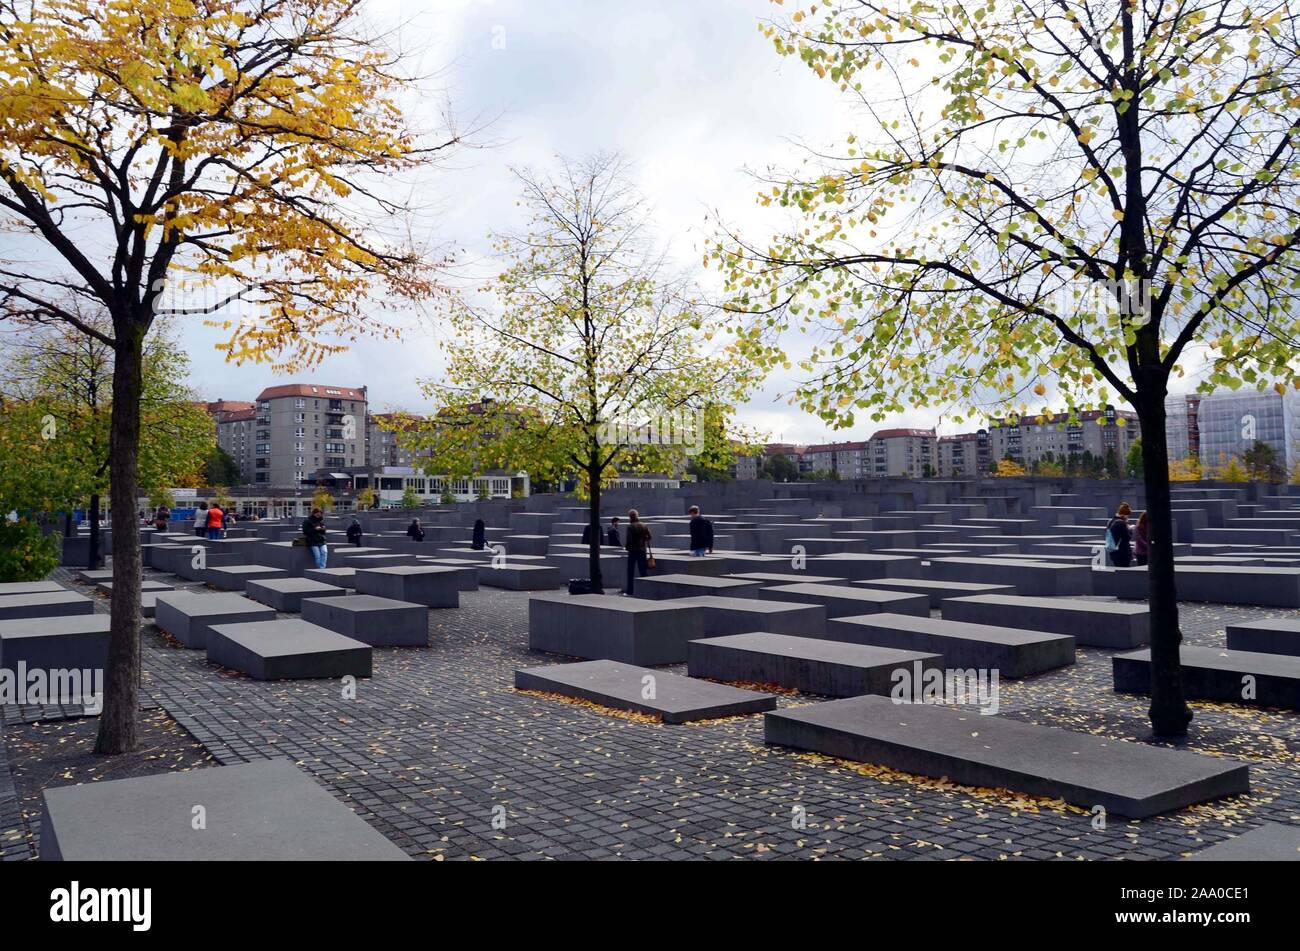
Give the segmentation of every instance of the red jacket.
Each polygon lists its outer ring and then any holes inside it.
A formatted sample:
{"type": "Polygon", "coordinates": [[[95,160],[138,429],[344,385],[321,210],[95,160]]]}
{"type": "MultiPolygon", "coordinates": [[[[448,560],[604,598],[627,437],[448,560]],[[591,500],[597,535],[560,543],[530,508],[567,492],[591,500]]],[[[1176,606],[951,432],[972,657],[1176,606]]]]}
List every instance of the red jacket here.
{"type": "Polygon", "coordinates": [[[223,512],[216,505],[209,507],[208,514],[208,519],[207,524],[208,528],[223,528],[223,512]]]}

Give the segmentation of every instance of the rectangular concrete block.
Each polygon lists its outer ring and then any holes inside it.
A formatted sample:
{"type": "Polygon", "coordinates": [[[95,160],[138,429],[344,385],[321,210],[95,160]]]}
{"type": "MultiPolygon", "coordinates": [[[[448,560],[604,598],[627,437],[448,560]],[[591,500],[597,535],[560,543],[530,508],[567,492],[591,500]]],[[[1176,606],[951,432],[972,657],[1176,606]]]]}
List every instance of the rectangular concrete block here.
{"type": "Polygon", "coordinates": [[[635,597],[653,600],[667,600],[705,595],[736,596],[755,596],[758,589],[763,586],[761,582],[741,579],[700,575],[669,575],[652,576],[637,580],[635,587],[635,597]]]}
{"type": "Polygon", "coordinates": [[[1231,760],[1067,731],[934,704],[896,704],[884,697],[867,695],[771,712],[765,715],[765,742],[979,787],[998,788],[1065,801],[1088,810],[1100,804],[1111,815],[1142,818],[1249,790],[1247,766],[1231,760]]]}
{"type": "MultiPolygon", "coordinates": [[[[1190,646],[1183,644],[1179,649],[1184,692],[1187,699],[1300,710],[1300,658],[1286,655],[1190,646]]],[[[1112,659],[1114,689],[1117,693],[1150,693],[1150,649],[1115,655],[1112,659]]]]}
{"type": "MultiPolygon", "coordinates": [[[[479,583],[485,586],[508,590],[531,591],[548,590],[561,587],[564,583],[559,570],[554,567],[539,565],[507,565],[499,567],[488,565],[477,568],[479,583]]],[[[620,579],[614,583],[622,583],[620,579]]]]}
{"type": "Polygon", "coordinates": [[[1300,657],[1300,620],[1294,619],[1271,618],[1262,621],[1233,623],[1226,626],[1226,642],[1228,650],[1287,655],[1300,657]]]}
{"type": "Polygon", "coordinates": [[[515,670],[515,689],[542,691],[585,700],[608,707],[660,716],[665,723],[676,724],[699,720],[745,715],[775,709],[776,698],[770,694],[697,680],[663,671],[601,659],[576,663],[515,670]]]}
{"type": "Polygon", "coordinates": [[[1271,862],[1300,861],[1300,826],[1268,822],[1249,831],[1232,837],[1223,842],[1199,851],[1188,857],[1185,861],[1266,861],[1271,862]]]}
{"type": "Polygon", "coordinates": [[[919,679],[927,669],[941,669],[943,660],[938,654],[863,645],[767,632],[752,632],[692,641],[688,646],[688,668],[690,676],[758,684],[773,684],[814,694],[837,697],[855,696],[868,693],[888,695],[895,684],[895,671],[901,668],[919,679]]]}
{"type": "Polygon", "coordinates": [[[354,580],[357,593],[438,608],[459,608],[459,588],[458,569],[446,567],[424,565],[420,566],[397,566],[374,569],[358,568],[354,580]]]}
{"type": "Polygon", "coordinates": [[[32,594],[58,592],[68,590],[56,581],[36,581],[34,582],[12,582],[0,583],[0,597],[19,594],[32,594]]]}
{"type": "Polygon", "coordinates": [[[759,597],[770,600],[819,604],[825,607],[828,619],[886,612],[929,617],[929,599],[927,595],[875,590],[843,585],[826,585],[803,583],[760,588],[759,597]]]}
{"type": "Polygon", "coordinates": [[[206,651],[209,660],[224,667],[244,673],[257,680],[311,679],[372,676],[372,651],[369,645],[298,618],[245,623],[212,625],[208,631],[206,651]]]}
{"type": "Polygon", "coordinates": [[[387,861],[408,859],[399,849],[288,760],[272,760],[45,789],[41,819],[40,858],[47,861],[387,861]],[[193,805],[202,803],[209,817],[208,827],[200,832],[193,829],[193,805]]]}
{"type": "Polygon", "coordinates": [[[774,601],[755,598],[705,595],[680,599],[678,603],[697,606],[703,610],[704,634],[710,637],[758,631],[805,636],[819,636],[824,633],[826,624],[825,607],[819,604],[774,601]]]}
{"type": "Polygon", "coordinates": [[[1074,663],[1075,642],[1071,636],[1012,628],[972,624],[941,619],[894,614],[877,615],[828,620],[826,638],[856,643],[942,654],[946,666],[999,671],[999,677],[1020,678],[1074,663]]]}
{"type": "Polygon", "coordinates": [[[207,632],[212,625],[275,620],[275,610],[240,595],[231,593],[178,592],[157,594],[155,601],[155,625],[190,649],[205,649],[207,642],[207,632]]]}
{"type": "Polygon", "coordinates": [[[305,578],[280,577],[248,581],[244,590],[247,597],[272,608],[278,612],[297,613],[301,611],[301,604],[304,599],[323,597],[337,597],[349,595],[349,589],[343,587],[305,578]]]}
{"type": "Polygon", "coordinates": [[[6,670],[16,677],[20,662],[29,670],[53,671],[60,670],[103,670],[107,660],[110,617],[106,614],[85,614],[73,616],[28,618],[0,621],[0,670],[6,670]]]}
{"type": "Polygon", "coordinates": [[[209,567],[204,573],[204,579],[208,585],[222,591],[244,591],[248,582],[291,577],[286,570],[258,564],[209,567]]]}
{"type": "Polygon", "coordinates": [[[941,608],[943,619],[1072,635],[1078,644],[1129,650],[1150,642],[1149,612],[1145,605],[1066,598],[1041,598],[1001,595],[982,595],[946,599],[941,608]]]}
{"type": "Polygon", "coordinates": [[[886,578],[857,582],[859,586],[879,590],[896,591],[915,594],[925,594],[929,597],[931,609],[938,609],[944,599],[987,594],[1013,594],[1015,590],[1012,586],[950,581],[937,581],[922,579],[899,579],[886,578]]]}
{"type": "Polygon", "coordinates": [[[611,595],[591,595],[543,594],[533,596],[529,603],[529,649],[590,659],[606,659],[646,666],[679,663],[686,660],[686,642],[704,636],[702,607],[671,601],[655,601],[611,595]]]}
{"type": "Polygon", "coordinates": [[[377,646],[428,646],[428,610],[424,605],[370,595],[357,594],[349,596],[330,598],[315,598],[304,600],[301,605],[302,619],[366,644],[377,646]]]}
{"type": "Polygon", "coordinates": [[[91,614],[94,610],[94,601],[90,597],[68,590],[59,591],[1,595],[0,600],[0,620],[19,619],[42,617],[56,617],[91,614]]]}
{"type": "Polygon", "coordinates": [[[855,554],[827,555],[809,559],[807,565],[810,572],[845,578],[853,581],[883,578],[907,578],[914,579],[923,577],[921,559],[917,557],[876,553],[872,554],[855,554]]]}
{"type": "Polygon", "coordinates": [[[941,581],[957,581],[1015,586],[1018,594],[1028,596],[1059,596],[1092,594],[1092,570],[1086,565],[1064,565],[1018,560],[998,560],[983,558],[945,558],[931,560],[930,579],[941,581]]]}
{"type": "Polygon", "coordinates": [[[347,567],[338,567],[322,569],[308,569],[302,574],[305,579],[346,588],[355,588],[355,568],[347,567]]]}

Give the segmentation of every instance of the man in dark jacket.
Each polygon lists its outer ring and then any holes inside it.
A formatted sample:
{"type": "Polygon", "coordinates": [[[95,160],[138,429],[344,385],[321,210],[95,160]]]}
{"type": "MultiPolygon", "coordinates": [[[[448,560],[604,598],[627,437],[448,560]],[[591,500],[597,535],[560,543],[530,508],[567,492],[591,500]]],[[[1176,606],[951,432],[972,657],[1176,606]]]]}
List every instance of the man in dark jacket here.
{"type": "Polygon", "coordinates": [[[627,570],[626,585],[623,593],[629,596],[633,596],[634,578],[636,573],[643,577],[647,574],[651,535],[649,528],[639,520],[639,513],[634,509],[629,511],[629,522],[625,547],[627,554],[627,570]]]}
{"type": "Polygon", "coordinates": [[[314,508],[308,518],[303,521],[301,528],[307,546],[311,552],[317,569],[323,569],[327,567],[327,561],[326,530],[323,519],[323,511],[319,508],[314,508]]]}
{"type": "Polygon", "coordinates": [[[591,523],[587,523],[582,530],[581,540],[581,544],[586,545],[590,545],[593,534],[593,526],[591,523]]]}
{"type": "Polygon", "coordinates": [[[346,536],[349,542],[356,546],[360,546],[362,541],[363,531],[358,519],[354,517],[346,532],[346,536]]]}
{"type": "Polygon", "coordinates": [[[612,517],[606,540],[606,544],[616,547],[620,547],[622,542],[619,530],[619,521],[618,517],[612,517]]]}
{"type": "Polygon", "coordinates": [[[693,505],[689,508],[690,521],[689,525],[690,535],[690,554],[695,557],[701,557],[713,553],[714,535],[712,522],[702,516],[698,507],[693,505]]]}
{"type": "Polygon", "coordinates": [[[406,533],[413,541],[422,542],[426,536],[418,518],[414,518],[408,528],[406,533]]]}

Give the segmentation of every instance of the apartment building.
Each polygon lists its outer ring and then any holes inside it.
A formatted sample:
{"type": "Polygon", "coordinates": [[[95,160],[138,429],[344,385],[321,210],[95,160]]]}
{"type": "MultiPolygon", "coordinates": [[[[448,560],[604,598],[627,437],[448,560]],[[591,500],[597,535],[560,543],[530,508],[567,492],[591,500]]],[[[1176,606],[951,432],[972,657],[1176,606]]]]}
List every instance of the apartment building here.
{"type": "Polygon", "coordinates": [[[373,467],[417,467],[417,454],[401,443],[401,431],[421,419],[407,414],[387,413],[367,416],[367,465],[373,467]]]}
{"type": "Polygon", "coordinates": [[[1028,417],[1006,420],[995,420],[989,430],[990,453],[993,464],[1004,458],[1012,459],[1027,467],[1032,467],[1050,454],[1052,458],[1059,460],[1086,452],[1103,461],[1113,453],[1118,464],[1122,465],[1133,442],[1140,437],[1140,427],[1136,413],[1107,407],[1101,410],[1081,411],[1072,422],[1068,413],[1060,413],[1045,417],[1028,417]]]}
{"type": "Polygon", "coordinates": [[[247,484],[276,488],[302,486],[317,469],[365,465],[367,458],[367,391],[365,386],[359,388],[309,383],[296,383],[265,388],[248,408],[219,412],[217,420],[218,442],[237,462],[247,484]]]}
{"type": "Polygon", "coordinates": [[[970,479],[989,473],[993,463],[988,430],[981,429],[975,432],[939,437],[937,441],[937,475],[944,478],[970,479]]]}
{"type": "Polygon", "coordinates": [[[928,478],[937,474],[937,438],[934,431],[908,428],[897,428],[877,431],[868,441],[867,449],[870,459],[869,470],[865,477],[884,478],[928,478]]]}

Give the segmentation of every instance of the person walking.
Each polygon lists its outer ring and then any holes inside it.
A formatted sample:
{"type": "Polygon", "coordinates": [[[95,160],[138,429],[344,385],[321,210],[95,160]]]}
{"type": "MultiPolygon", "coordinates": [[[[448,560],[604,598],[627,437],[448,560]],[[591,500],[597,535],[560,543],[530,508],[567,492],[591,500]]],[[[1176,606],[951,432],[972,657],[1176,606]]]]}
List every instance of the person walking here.
{"type": "Polygon", "coordinates": [[[418,542],[422,542],[426,536],[418,518],[414,518],[405,533],[413,540],[418,542]]]}
{"type": "Polygon", "coordinates": [[[193,530],[196,537],[203,538],[207,537],[208,515],[208,505],[206,501],[200,501],[195,511],[193,523],[193,530]]]}
{"type": "Polygon", "coordinates": [[[707,554],[713,554],[714,534],[712,522],[701,515],[699,507],[692,504],[688,511],[690,518],[690,552],[693,557],[703,557],[707,554]]]}
{"type": "Polygon", "coordinates": [[[208,508],[207,531],[207,538],[210,540],[219,540],[222,536],[224,525],[224,513],[215,502],[208,508]]]}
{"type": "Polygon", "coordinates": [[[311,552],[316,568],[323,569],[327,567],[328,552],[326,542],[327,533],[323,518],[323,511],[319,508],[313,508],[308,518],[303,521],[301,528],[307,546],[311,552]]]}
{"type": "Polygon", "coordinates": [[[1144,511],[1139,517],[1134,534],[1134,563],[1138,566],[1147,566],[1149,556],[1149,527],[1147,511],[1144,511]]]}
{"type": "Polygon", "coordinates": [[[639,518],[639,513],[634,509],[628,512],[629,521],[625,546],[627,557],[626,585],[623,593],[631,597],[634,592],[634,577],[637,572],[643,578],[647,573],[652,535],[649,528],[639,518]]]}
{"type": "Polygon", "coordinates": [[[619,518],[616,516],[611,518],[610,526],[607,533],[606,542],[609,546],[620,547],[622,542],[619,530],[619,518]]]}
{"type": "Polygon", "coordinates": [[[1116,514],[1107,526],[1106,535],[1106,548],[1113,566],[1124,569],[1131,565],[1133,554],[1131,539],[1131,532],[1128,522],[1128,517],[1131,513],[1131,507],[1124,501],[1118,508],[1116,514]]]}
{"type": "Polygon", "coordinates": [[[486,547],[486,527],[483,519],[479,518],[474,522],[471,547],[475,550],[484,550],[486,547]]]}
{"type": "Polygon", "coordinates": [[[355,546],[361,546],[363,534],[363,531],[358,519],[354,516],[346,531],[346,536],[348,541],[355,546]]]}

